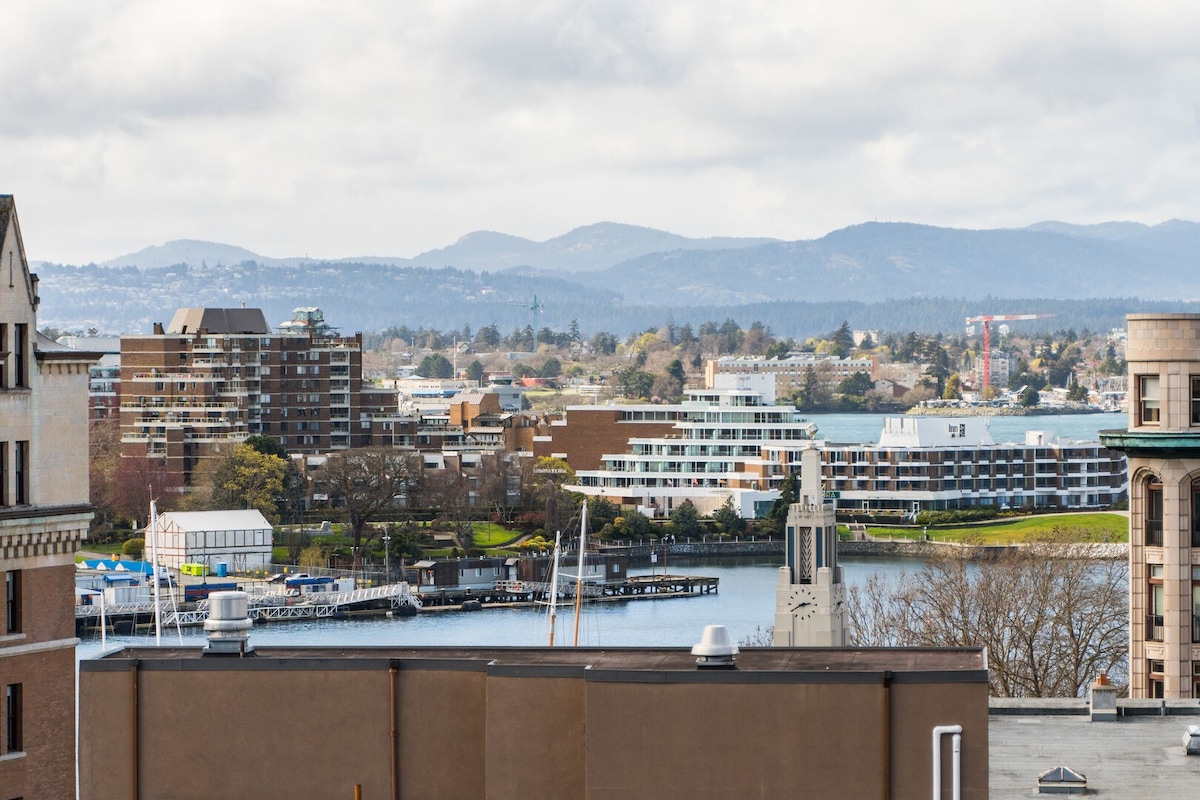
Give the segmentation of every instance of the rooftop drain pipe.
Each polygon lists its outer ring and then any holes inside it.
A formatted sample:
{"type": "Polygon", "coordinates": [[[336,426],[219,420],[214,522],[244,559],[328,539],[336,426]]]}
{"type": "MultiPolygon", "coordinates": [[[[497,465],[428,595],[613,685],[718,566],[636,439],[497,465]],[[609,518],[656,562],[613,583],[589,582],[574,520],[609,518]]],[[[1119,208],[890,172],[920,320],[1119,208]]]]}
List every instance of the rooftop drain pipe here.
{"type": "Polygon", "coordinates": [[[941,800],[941,739],[944,734],[953,734],[952,743],[952,775],[953,783],[952,796],[953,800],[961,800],[961,741],[962,725],[947,725],[945,726],[935,726],[932,731],[932,750],[933,754],[932,771],[932,800],[941,800]]]}
{"type": "Polygon", "coordinates": [[[232,655],[243,656],[253,653],[253,646],[249,644],[249,631],[252,625],[248,609],[248,595],[241,591],[212,592],[209,596],[209,615],[203,626],[208,633],[208,642],[204,649],[204,655],[232,655]]]}
{"type": "Polygon", "coordinates": [[[722,669],[731,670],[736,669],[735,657],[739,652],[738,647],[731,642],[728,630],[725,625],[708,625],[704,628],[700,642],[692,646],[691,653],[697,657],[696,664],[699,669],[722,669]]]}

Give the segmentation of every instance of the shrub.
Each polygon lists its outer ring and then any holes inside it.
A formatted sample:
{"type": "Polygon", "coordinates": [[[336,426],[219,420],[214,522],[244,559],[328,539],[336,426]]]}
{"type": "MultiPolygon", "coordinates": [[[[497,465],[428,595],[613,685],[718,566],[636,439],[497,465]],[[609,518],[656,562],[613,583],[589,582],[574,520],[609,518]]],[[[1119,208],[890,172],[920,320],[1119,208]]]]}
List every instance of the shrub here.
{"type": "Polygon", "coordinates": [[[132,559],[136,560],[140,560],[143,556],[145,545],[144,538],[131,538],[125,541],[122,545],[121,551],[123,555],[128,556],[132,559]]]}

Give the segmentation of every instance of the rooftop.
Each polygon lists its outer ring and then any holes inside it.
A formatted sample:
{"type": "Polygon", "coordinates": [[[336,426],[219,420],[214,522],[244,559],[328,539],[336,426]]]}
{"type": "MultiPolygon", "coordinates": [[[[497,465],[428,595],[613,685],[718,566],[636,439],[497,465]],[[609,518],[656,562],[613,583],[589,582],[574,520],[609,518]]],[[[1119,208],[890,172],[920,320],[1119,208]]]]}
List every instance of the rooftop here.
{"type": "MultiPolygon", "coordinates": [[[[688,648],[493,648],[435,647],[404,648],[388,647],[255,647],[253,668],[261,668],[271,660],[294,662],[302,660],[320,661],[326,669],[330,661],[344,662],[347,669],[354,669],[353,662],[370,659],[421,662],[463,661],[480,669],[533,667],[544,668],[588,669],[593,674],[600,671],[697,674],[696,658],[688,648]]],[[[755,680],[749,676],[766,673],[789,674],[788,680],[831,682],[870,682],[874,675],[889,671],[897,681],[905,672],[944,679],[953,672],[957,681],[987,681],[985,655],[982,649],[966,648],[794,648],[744,648],[736,658],[737,670],[722,672],[732,680],[755,680]]],[[[234,669],[251,666],[241,659],[206,657],[199,647],[128,647],[95,660],[81,662],[81,669],[102,671],[104,662],[123,664],[135,658],[148,667],[156,661],[202,661],[216,669],[234,669]]]]}

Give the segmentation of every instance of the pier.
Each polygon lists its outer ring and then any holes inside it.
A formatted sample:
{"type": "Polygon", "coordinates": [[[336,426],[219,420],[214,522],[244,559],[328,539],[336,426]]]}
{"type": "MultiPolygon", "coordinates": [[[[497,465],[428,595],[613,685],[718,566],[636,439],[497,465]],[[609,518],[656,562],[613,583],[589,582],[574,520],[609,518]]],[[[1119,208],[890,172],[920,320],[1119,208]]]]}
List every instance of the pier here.
{"type": "MultiPolygon", "coordinates": [[[[620,581],[601,584],[589,583],[583,586],[583,598],[589,602],[602,601],[648,599],[697,596],[718,593],[719,579],[715,577],[684,575],[643,575],[628,577],[620,581]]],[[[461,606],[465,602],[477,601],[484,606],[502,604],[510,607],[526,604],[531,605],[543,602],[549,596],[550,584],[544,581],[498,581],[490,588],[467,587],[423,588],[418,592],[421,602],[421,610],[461,606]]],[[[559,585],[559,599],[574,599],[575,585],[568,582],[559,585]]]]}
{"type": "MultiPolygon", "coordinates": [[[[389,612],[407,614],[415,613],[421,606],[421,599],[411,591],[407,582],[341,592],[311,592],[296,597],[274,592],[255,592],[253,586],[249,588],[249,617],[257,621],[333,618],[360,611],[389,612]]],[[[77,631],[100,626],[102,614],[107,624],[115,629],[154,624],[155,608],[153,600],[139,602],[112,604],[103,607],[99,604],[77,605],[75,611],[77,631]]],[[[175,604],[169,596],[159,599],[159,612],[163,627],[202,625],[209,613],[208,599],[175,604]]]]}

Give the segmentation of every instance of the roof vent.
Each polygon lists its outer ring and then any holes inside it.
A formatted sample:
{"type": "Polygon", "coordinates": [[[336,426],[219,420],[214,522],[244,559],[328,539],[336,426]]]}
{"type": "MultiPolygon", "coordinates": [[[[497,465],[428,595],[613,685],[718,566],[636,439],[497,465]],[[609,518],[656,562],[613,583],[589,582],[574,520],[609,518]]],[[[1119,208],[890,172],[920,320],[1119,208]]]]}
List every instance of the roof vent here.
{"type": "Polygon", "coordinates": [[[1088,794],[1086,776],[1065,766],[1059,766],[1041,773],[1038,777],[1038,794],[1056,794],[1079,795],[1088,794]]]}
{"type": "Polygon", "coordinates": [[[692,647],[691,653],[697,656],[696,664],[699,669],[736,669],[734,657],[739,653],[738,647],[731,642],[728,630],[725,625],[706,625],[700,641],[692,647]]]}
{"type": "Polygon", "coordinates": [[[253,652],[253,648],[249,643],[249,631],[252,625],[248,612],[248,595],[241,591],[212,592],[208,597],[209,607],[209,615],[204,624],[204,628],[208,633],[208,643],[204,649],[205,655],[235,655],[242,656],[253,652]]]}

